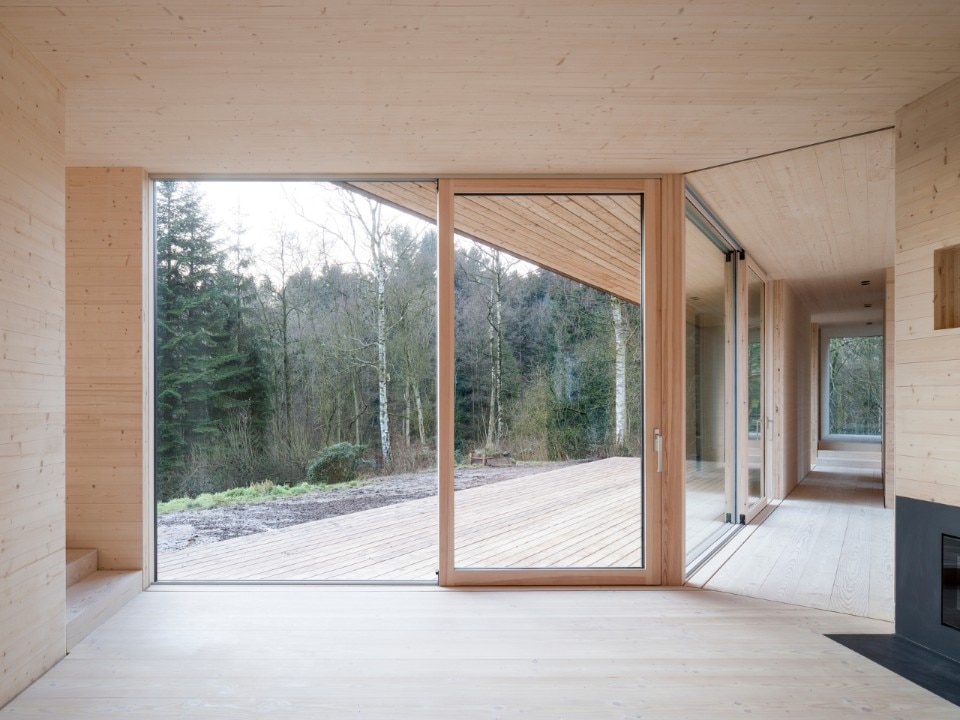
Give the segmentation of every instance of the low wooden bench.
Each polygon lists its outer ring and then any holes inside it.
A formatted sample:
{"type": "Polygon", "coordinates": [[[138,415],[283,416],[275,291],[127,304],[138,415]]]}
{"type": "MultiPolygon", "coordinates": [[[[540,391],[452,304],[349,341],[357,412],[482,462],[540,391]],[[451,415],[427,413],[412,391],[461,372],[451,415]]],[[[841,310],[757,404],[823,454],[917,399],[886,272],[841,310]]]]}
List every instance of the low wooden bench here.
{"type": "Polygon", "coordinates": [[[471,465],[476,464],[493,467],[502,466],[508,466],[514,463],[509,453],[504,452],[488,453],[485,451],[471,452],[469,457],[471,465]]]}

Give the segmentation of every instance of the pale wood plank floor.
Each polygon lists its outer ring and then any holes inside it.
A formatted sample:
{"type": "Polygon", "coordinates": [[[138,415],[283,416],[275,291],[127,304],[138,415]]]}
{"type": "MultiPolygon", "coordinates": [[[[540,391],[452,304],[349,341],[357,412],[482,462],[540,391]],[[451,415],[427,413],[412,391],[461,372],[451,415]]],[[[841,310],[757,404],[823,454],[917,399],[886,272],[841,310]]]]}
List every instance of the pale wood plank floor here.
{"type": "Polygon", "coordinates": [[[398,588],[240,587],[168,588],[141,594],[0,713],[10,720],[34,718],[155,720],[172,718],[313,720],[329,718],[439,718],[450,720],[481,718],[685,718],[797,718],[821,720],[859,716],[929,720],[957,717],[957,708],[824,637],[823,633],[891,632],[891,624],[720,593],[693,590],[473,591],[398,588]]]}
{"type": "Polygon", "coordinates": [[[705,584],[705,588],[891,621],[894,615],[894,511],[883,508],[883,494],[879,471],[858,469],[838,463],[836,467],[818,466],[779,506],[705,584]]]}
{"type": "MultiPolygon", "coordinates": [[[[454,495],[457,524],[455,539],[456,559],[458,567],[636,567],[642,564],[642,460],[635,458],[609,458],[459,491],[454,495]]],[[[158,577],[162,580],[435,580],[438,563],[437,499],[431,497],[186,549],[158,556],[158,577]]]]}
{"type": "Polygon", "coordinates": [[[686,466],[685,493],[685,537],[687,557],[688,561],[704,550],[706,545],[725,528],[726,502],[724,483],[724,467],[722,463],[704,461],[699,463],[688,459],[686,466]]]}

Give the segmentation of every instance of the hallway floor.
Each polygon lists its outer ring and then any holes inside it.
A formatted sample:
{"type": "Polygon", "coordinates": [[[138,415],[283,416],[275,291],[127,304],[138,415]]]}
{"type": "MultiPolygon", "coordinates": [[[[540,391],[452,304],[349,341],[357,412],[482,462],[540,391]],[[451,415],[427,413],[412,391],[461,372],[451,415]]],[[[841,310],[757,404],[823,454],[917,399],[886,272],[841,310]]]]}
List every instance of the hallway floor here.
{"type": "Polygon", "coordinates": [[[894,617],[894,511],[883,508],[883,492],[880,472],[869,463],[859,463],[838,453],[831,453],[822,459],[797,488],[758,526],[744,530],[749,536],[732,541],[742,543],[735,552],[722,554],[693,576],[691,584],[718,591],[891,621],[894,617]]]}

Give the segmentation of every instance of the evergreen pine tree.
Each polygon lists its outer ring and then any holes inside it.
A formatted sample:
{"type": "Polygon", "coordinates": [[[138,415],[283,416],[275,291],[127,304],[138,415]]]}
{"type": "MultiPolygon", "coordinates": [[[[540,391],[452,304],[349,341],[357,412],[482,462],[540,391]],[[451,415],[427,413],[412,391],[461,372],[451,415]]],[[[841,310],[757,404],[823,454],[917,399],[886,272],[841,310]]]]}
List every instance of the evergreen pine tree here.
{"type": "Polygon", "coordinates": [[[252,428],[262,425],[267,393],[258,350],[255,342],[244,342],[241,279],[224,268],[225,256],[215,245],[216,228],[202,206],[202,195],[195,184],[163,181],[156,185],[157,275],[156,402],[156,469],[158,493],[162,499],[188,493],[183,479],[193,457],[217,439],[226,421],[239,415],[253,419],[252,428]]]}

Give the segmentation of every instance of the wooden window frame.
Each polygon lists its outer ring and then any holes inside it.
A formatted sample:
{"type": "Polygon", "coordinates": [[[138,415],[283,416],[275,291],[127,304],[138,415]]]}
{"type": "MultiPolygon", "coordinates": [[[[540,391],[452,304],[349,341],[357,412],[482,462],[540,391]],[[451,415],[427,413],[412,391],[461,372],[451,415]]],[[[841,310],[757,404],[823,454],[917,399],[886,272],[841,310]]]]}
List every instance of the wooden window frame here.
{"type": "MultiPolygon", "coordinates": [[[[671,323],[664,309],[683,312],[682,274],[683,180],[674,176],[672,202],[679,186],[679,208],[662,208],[661,179],[536,180],[532,179],[441,179],[438,184],[438,364],[438,438],[439,508],[439,582],[440,586],[557,585],[656,585],[674,580],[671,584],[680,584],[683,572],[682,507],[682,412],[670,418],[664,417],[665,400],[682,396],[683,386],[664,393],[669,342],[663,334],[667,327],[677,337],[682,354],[683,323],[671,323]],[[454,442],[454,337],[455,319],[454,296],[454,198],[461,194],[608,194],[614,192],[644,195],[643,266],[642,284],[644,296],[644,448],[654,448],[654,429],[663,430],[663,472],[658,472],[656,452],[644,452],[644,546],[645,564],[644,568],[480,569],[457,568],[455,560],[454,442]],[[678,493],[664,493],[671,479],[675,483],[679,470],[680,504],[665,501],[678,493]],[[665,253],[663,239],[669,232],[673,249],[679,252],[665,253]],[[679,294],[679,302],[665,303],[665,292],[679,294]],[[675,554],[680,559],[678,576],[672,559],[675,554]],[[668,515],[674,522],[664,523],[668,515]],[[665,573],[664,564],[672,566],[665,573]]],[[[682,374],[682,363],[672,360],[682,374]]]]}

